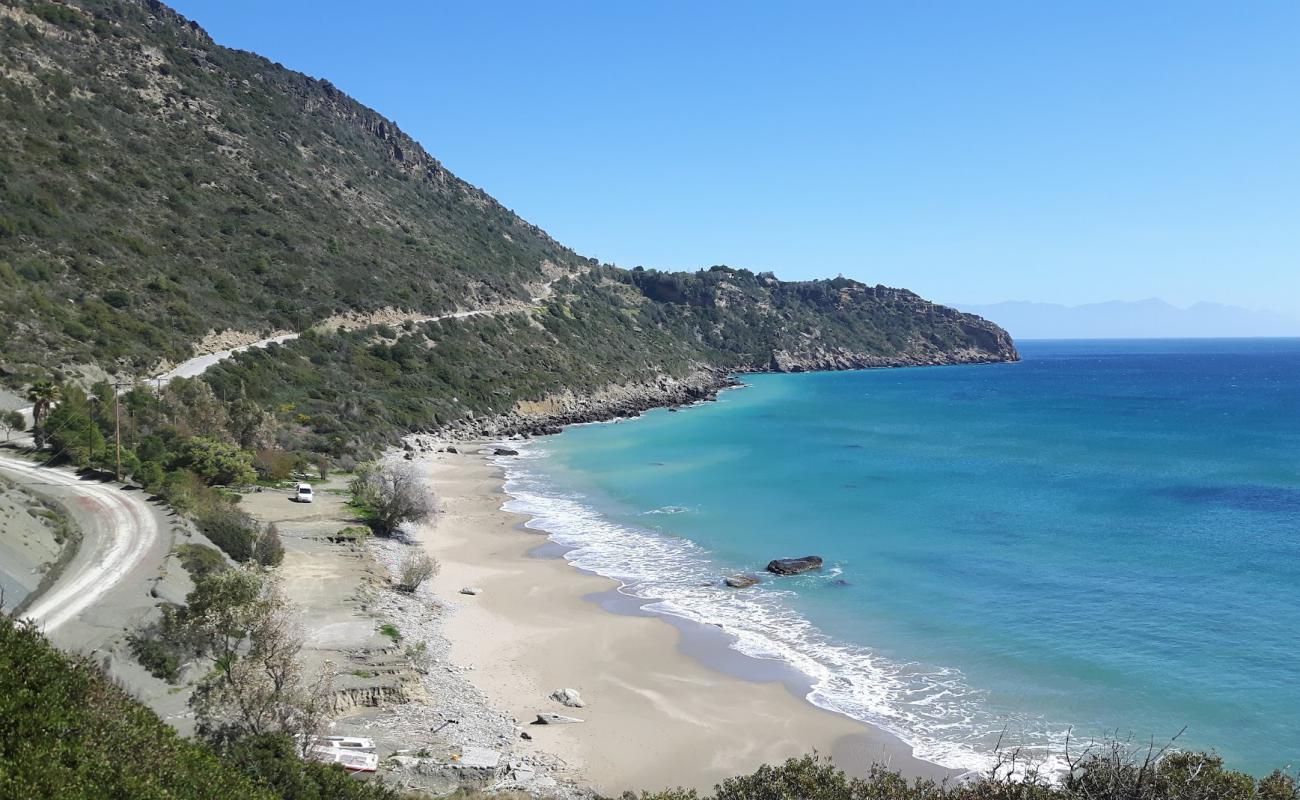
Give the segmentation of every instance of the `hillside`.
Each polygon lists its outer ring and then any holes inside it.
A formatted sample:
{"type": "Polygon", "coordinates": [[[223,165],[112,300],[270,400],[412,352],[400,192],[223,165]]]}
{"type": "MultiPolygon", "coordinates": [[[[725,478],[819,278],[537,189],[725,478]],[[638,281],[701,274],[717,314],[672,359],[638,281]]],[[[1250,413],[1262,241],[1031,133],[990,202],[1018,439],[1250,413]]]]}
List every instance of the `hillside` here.
{"type": "Polygon", "coordinates": [[[332,320],[313,337],[240,360],[211,378],[215,385],[276,407],[306,405],[311,436],[338,435],[315,417],[348,417],[346,394],[385,394],[382,428],[441,425],[473,413],[502,413],[562,393],[718,371],[829,369],[1010,360],[1017,356],[1008,334],[983,319],[929,303],[910,292],[841,279],[793,283],[724,266],[693,274],[618,269],[581,257],[441,166],[395,124],[321,81],[214,43],[200,27],[153,0],[80,0],[64,3],[0,0],[0,381],[14,388],[39,378],[110,374],[141,377],[187,355],[213,331],[303,330],[348,313],[407,323],[406,337],[385,327],[336,334],[332,320]],[[409,320],[459,309],[493,309],[494,315],[417,327],[409,320]],[[333,376],[302,366],[338,366],[333,376]]]}

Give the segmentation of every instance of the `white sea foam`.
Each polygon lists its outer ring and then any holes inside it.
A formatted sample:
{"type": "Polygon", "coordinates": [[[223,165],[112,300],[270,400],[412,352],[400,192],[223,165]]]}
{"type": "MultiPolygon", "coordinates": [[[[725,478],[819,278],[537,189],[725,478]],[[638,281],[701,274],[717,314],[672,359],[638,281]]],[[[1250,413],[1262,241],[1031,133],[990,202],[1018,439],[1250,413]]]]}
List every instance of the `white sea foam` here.
{"type": "MultiPolygon", "coordinates": [[[[564,557],[576,567],[620,581],[622,593],[651,601],[645,609],[719,627],[735,639],[731,647],[754,658],[782,660],[809,678],[808,702],[888,731],[910,745],[917,757],[958,770],[986,770],[993,765],[995,744],[1022,748],[1022,756],[1038,762],[1046,772],[1058,772],[1065,730],[1052,730],[1039,719],[998,717],[986,711],[984,694],[969,685],[958,670],[889,661],[866,647],[832,641],[786,602],[790,591],[764,586],[741,590],[723,588],[717,577],[735,571],[732,565],[714,563],[708,551],[687,539],[665,536],[609,520],[585,502],[583,496],[559,491],[536,466],[546,452],[530,444],[516,457],[497,459],[507,476],[505,510],[530,515],[529,528],[546,532],[551,540],[570,549],[564,557]]],[[[666,507],[646,513],[674,513],[677,507],[666,507]]]]}
{"type": "Polygon", "coordinates": [[[670,515],[684,513],[690,509],[680,506],[669,505],[643,512],[643,515],[670,515]]]}

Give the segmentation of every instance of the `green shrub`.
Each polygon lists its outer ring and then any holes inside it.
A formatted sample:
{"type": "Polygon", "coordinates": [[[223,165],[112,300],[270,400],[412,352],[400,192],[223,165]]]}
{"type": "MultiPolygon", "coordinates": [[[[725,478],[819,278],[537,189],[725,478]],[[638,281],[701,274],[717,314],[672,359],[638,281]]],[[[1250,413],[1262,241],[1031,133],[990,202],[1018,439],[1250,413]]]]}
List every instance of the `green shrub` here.
{"type": "Polygon", "coordinates": [[[284,560],[285,550],[277,529],[274,524],[269,524],[255,542],[253,553],[253,559],[259,564],[265,567],[279,566],[284,560]]]}
{"type": "Polygon", "coordinates": [[[259,734],[245,737],[227,749],[223,755],[244,773],[257,779],[285,800],[397,800],[401,795],[378,783],[362,783],[347,775],[341,766],[304,761],[298,757],[293,741],[285,734],[259,734]]]}
{"type": "Polygon", "coordinates": [[[245,562],[252,558],[254,553],[254,546],[259,534],[257,524],[251,516],[230,506],[218,506],[202,513],[196,520],[198,527],[207,538],[236,562],[245,562]]]}
{"type": "Polygon", "coordinates": [[[235,485],[252,483],[257,478],[252,463],[252,456],[233,445],[204,436],[195,436],[186,441],[178,454],[175,464],[191,471],[210,485],[235,485]]]}
{"type": "Polygon", "coordinates": [[[136,631],[128,635],[127,639],[129,647],[139,663],[147,669],[153,676],[173,684],[177,682],[182,659],[177,647],[163,638],[156,629],[149,628],[136,631]]]}
{"type": "Polygon", "coordinates": [[[156,492],[161,488],[165,473],[161,465],[154,461],[141,461],[132,474],[136,481],[145,489],[152,492],[156,492]]]}
{"type": "Polygon", "coordinates": [[[86,18],[79,12],[67,6],[51,3],[35,3],[30,9],[32,13],[49,23],[65,28],[74,29],[84,27],[87,23],[86,18]]]}
{"type": "MultiPolygon", "coordinates": [[[[1003,768],[959,782],[941,784],[921,778],[910,782],[899,773],[875,764],[863,778],[849,777],[825,758],[812,755],[787,760],[784,764],[762,766],[752,774],[726,779],[717,786],[707,800],[1265,800],[1298,800],[1296,780],[1277,771],[1259,782],[1242,773],[1225,769],[1219,756],[1204,753],[1162,752],[1110,742],[1076,758],[1073,769],[1059,784],[1031,772],[1013,777],[1003,768]]],[[[696,800],[697,792],[681,788],[641,794],[639,800],[696,800]]]]}
{"type": "Polygon", "coordinates": [[[187,543],[177,546],[176,551],[178,558],[185,569],[196,582],[208,575],[226,570],[229,566],[226,560],[218,550],[201,544],[187,543]]]}
{"type": "Polygon", "coordinates": [[[196,742],[182,738],[152,712],[106,680],[88,660],[56,651],[34,626],[0,617],[0,720],[4,720],[0,741],[0,798],[91,800],[95,798],[129,798],[143,800],[194,800],[238,797],[250,800],[272,800],[277,795],[196,742]]]}

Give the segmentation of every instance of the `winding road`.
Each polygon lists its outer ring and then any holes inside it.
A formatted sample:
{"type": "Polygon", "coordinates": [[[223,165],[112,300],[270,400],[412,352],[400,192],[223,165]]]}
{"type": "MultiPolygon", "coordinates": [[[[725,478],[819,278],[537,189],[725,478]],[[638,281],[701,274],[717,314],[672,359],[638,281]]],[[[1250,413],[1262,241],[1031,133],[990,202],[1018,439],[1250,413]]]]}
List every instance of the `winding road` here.
{"type": "MultiPolygon", "coordinates": [[[[300,337],[301,333],[289,333],[255,341],[249,344],[192,358],[178,365],[174,368],[149,380],[163,385],[176,378],[195,378],[212,366],[237,354],[251,349],[264,348],[272,344],[282,344],[300,337]]],[[[501,309],[483,309],[477,310],[454,312],[446,315],[413,318],[409,321],[417,324],[452,319],[458,319],[498,313],[501,309]]]]}
{"type": "MultiPolygon", "coordinates": [[[[155,603],[145,586],[156,577],[170,549],[166,509],[147,500],[143,492],[116,484],[81,478],[67,470],[40,466],[25,460],[0,455],[0,474],[30,493],[42,496],[65,508],[81,530],[82,540],[78,551],[54,583],[33,598],[21,616],[35,621],[56,643],[88,650],[119,634],[135,615],[147,612],[155,603]]],[[[161,385],[179,377],[191,378],[240,352],[295,340],[301,334],[293,333],[262,339],[244,346],[192,358],[149,380],[161,385]]],[[[416,323],[467,318],[521,310],[513,305],[411,319],[416,323]]],[[[542,302],[552,291],[549,282],[532,302],[542,302]]],[[[31,422],[32,408],[19,409],[31,422]]],[[[30,435],[16,442],[31,446],[30,435]]]]}
{"type": "Polygon", "coordinates": [[[54,635],[75,618],[84,617],[85,625],[70,636],[80,645],[95,644],[95,630],[119,631],[127,616],[152,604],[145,586],[147,576],[165,556],[168,548],[161,533],[165,528],[165,510],[149,502],[142,491],[80,477],[63,469],[44,467],[12,457],[0,456],[0,473],[27,492],[45,497],[65,508],[82,534],[82,544],[55,584],[36,598],[20,616],[34,620],[49,635],[54,635]],[[141,572],[141,582],[127,585],[130,593],[119,598],[115,590],[131,573],[141,572]]]}

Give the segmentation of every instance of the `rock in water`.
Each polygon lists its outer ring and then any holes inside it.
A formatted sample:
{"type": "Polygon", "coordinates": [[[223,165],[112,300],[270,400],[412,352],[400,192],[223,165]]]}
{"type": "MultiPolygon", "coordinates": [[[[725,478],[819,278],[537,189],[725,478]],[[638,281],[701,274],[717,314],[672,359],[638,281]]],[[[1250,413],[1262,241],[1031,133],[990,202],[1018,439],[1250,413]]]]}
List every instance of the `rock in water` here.
{"type": "Polygon", "coordinates": [[[496,447],[494,450],[494,455],[499,456],[514,456],[520,453],[516,450],[511,448],[501,447],[496,447]]]}
{"type": "Polygon", "coordinates": [[[460,588],[459,593],[467,595],[478,595],[482,593],[482,589],[478,587],[467,587],[460,588]]]}
{"type": "Polygon", "coordinates": [[[582,723],[582,719],[544,712],[545,713],[538,713],[534,724],[542,724],[546,725],[553,724],[561,724],[582,723]]]}
{"type": "Polygon", "coordinates": [[[578,691],[571,688],[562,688],[551,693],[550,698],[568,707],[577,708],[585,707],[585,703],[582,699],[578,691]]]}
{"type": "Polygon", "coordinates": [[[821,568],[823,564],[823,558],[811,555],[799,558],[788,558],[771,560],[766,568],[768,572],[779,575],[793,575],[821,568]]]}
{"type": "Polygon", "coordinates": [[[750,574],[737,574],[724,578],[724,584],[729,587],[734,588],[746,588],[758,584],[760,581],[757,576],[750,574]]]}

